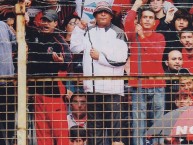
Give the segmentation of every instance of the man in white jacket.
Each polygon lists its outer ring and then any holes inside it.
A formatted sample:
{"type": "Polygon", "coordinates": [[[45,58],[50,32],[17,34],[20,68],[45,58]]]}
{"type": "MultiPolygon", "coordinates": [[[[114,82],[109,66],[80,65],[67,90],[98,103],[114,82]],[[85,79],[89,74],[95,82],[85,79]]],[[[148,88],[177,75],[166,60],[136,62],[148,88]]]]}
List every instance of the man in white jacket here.
{"type": "MultiPolygon", "coordinates": [[[[128,49],[127,45],[125,41],[125,36],[123,31],[117,27],[111,24],[113,13],[109,3],[104,1],[98,3],[96,8],[93,14],[96,20],[96,25],[88,28],[86,23],[82,22],[76,27],[72,33],[71,40],[71,51],[75,53],[79,53],[83,50],[83,72],[84,76],[124,76],[124,66],[126,62],[128,55],[128,49]]],[[[87,131],[88,141],[87,141],[89,145],[105,145],[104,137],[107,132],[109,139],[110,137],[112,144],[122,144],[121,141],[121,99],[123,95],[124,87],[124,80],[85,80],[83,83],[85,92],[88,93],[87,100],[87,108],[88,110],[87,115],[88,119],[87,124],[87,131]]]]}

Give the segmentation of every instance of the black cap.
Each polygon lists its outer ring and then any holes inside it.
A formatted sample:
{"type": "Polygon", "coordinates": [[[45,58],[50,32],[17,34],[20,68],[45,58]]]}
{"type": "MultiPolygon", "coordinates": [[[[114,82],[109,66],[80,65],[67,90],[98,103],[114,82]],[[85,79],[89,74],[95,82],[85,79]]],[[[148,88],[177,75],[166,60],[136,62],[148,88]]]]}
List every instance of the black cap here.
{"type": "Polygon", "coordinates": [[[56,11],[52,10],[47,10],[43,12],[43,15],[41,19],[44,18],[45,18],[51,21],[57,21],[58,19],[58,15],[56,11]]]}

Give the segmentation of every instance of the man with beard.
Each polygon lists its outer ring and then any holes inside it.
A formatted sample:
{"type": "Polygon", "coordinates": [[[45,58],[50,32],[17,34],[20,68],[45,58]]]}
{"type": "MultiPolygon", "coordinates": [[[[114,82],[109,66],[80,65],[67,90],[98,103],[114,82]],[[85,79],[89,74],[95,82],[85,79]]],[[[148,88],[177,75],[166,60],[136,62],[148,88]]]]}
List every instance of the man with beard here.
{"type": "Polygon", "coordinates": [[[184,47],[182,50],[183,60],[184,60],[184,64],[183,66],[187,68],[188,70],[189,68],[190,73],[193,73],[193,62],[192,64],[193,60],[193,30],[188,28],[184,28],[186,29],[181,29],[183,30],[179,33],[180,41],[184,47]]]}
{"type": "MultiPolygon", "coordinates": [[[[182,53],[178,50],[171,50],[167,55],[167,60],[165,61],[166,67],[167,65],[166,75],[172,76],[185,74],[189,74],[189,71],[187,69],[183,68],[182,69],[183,64],[183,60],[182,53]]],[[[167,84],[166,89],[166,106],[165,108],[166,112],[173,110],[175,107],[173,95],[174,94],[179,91],[179,80],[167,80],[166,83],[167,84]]]]}

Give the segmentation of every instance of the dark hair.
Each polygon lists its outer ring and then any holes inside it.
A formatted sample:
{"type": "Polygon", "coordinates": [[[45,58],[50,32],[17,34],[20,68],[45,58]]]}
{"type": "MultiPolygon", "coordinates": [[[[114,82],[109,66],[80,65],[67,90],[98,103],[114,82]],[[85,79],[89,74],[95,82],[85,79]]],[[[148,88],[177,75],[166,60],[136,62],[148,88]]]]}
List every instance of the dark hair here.
{"type": "Polygon", "coordinates": [[[70,99],[70,103],[72,103],[75,96],[76,97],[77,96],[82,97],[86,97],[86,93],[85,95],[83,87],[79,86],[77,87],[75,87],[75,92],[74,90],[73,94],[70,99]]]}
{"type": "MultiPolygon", "coordinates": [[[[73,15],[70,15],[64,19],[64,21],[61,27],[64,31],[65,27],[67,27],[67,26],[71,19],[75,18],[77,21],[77,19],[80,20],[80,17],[76,15],[72,14],[73,15]]],[[[64,32],[63,36],[66,37],[66,36],[68,32],[64,32]]]]}
{"type": "Polygon", "coordinates": [[[73,14],[69,16],[65,18],[65,19],[62,26],[64,28],[67,26],[71,19],[75,18],[76,19],[80,20],[80,17],[76,15],[73,14]]]}
{"type": "Polygon", "coordinates": [[[75,125],[77,126],[73,126],[70,128],[69,137],[71,141],[73,141],[78,138],[80,138],[84,141],[86,141],[86,130],[81,126],[75,125]]]}
{"type": "Polygon", "coordinates": [[[193,33],[193,30],[192,29],[188,27],[189,28],[184,28],[179,32],[178,33],[179,37],[181,37],[182,33],[193,33]]]}
{"type": "Polygon", "coordinates": [[[73,94],[70,99],[70,103],[72,103],[74,98],[77,96],[80,97],[85,97],[86,99],[86,95],[84,94],[73,94]]]}
{"type": "Polygon", "coordinates": [[[153,13],[154,15],[154,20],[155,18],[155,13],[149,6],[145,6],[141,8],[140,8],[138,12],[139,12],[140,19],[141,19],[142,13],[145,11],[149,11],[153,13]]]}
{"type": "Polygon", "coordinates": [[[172,21],[172,25],[175,26],[175,21],[179,18],[186,19],[188,22],[188,27],[191,27],[192,25],[192,18],[188,11],[184,9],[181,8],[180,10],[180,8],[175,12],[174,17],[172,21]]]}

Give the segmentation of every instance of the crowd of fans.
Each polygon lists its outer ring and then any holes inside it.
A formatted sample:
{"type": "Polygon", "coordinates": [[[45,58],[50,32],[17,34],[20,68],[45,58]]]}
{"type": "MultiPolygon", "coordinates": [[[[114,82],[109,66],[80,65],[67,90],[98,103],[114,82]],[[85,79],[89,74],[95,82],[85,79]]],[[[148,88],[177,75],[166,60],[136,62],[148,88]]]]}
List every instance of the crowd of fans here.
{"type": "MultiPolygon", "coordinates": [[[[27,60],[27,76],[54,77],[73,77],[78,78],[82,76],[134,76],[138,79],[120,80],[98,80],[58,81],[46,81],[28,82],[28,110],[33,122],[30,127],[33,131],[33,137],[29,137],[29,144],[32,145],[87,145],[154,145],[168,143],[170,138],[159,137],[148,139],[146,132],[156,121],[162,118],[164,114],[178,108],[193,105],[193,81],[190,77],[193,72],[193,2],[190,0],[42,0],[25,0],[26,10],[25,19],[27,50],[28,55],[27,60]],[[180,76],[180,78],[167,80],[161,79],[147,79],[148,76],[180,76]]],[[[1,0],[0,5],[0,77],[13,76],[17,74],[17,58],[16,27],[16,15],[14,11],[14,5],[18,2],[15,0],[1,0]]],[[[16,91],[12,82],[0,82],[0,111],[2,114],[0,117],[0,145],[17,144],[16,135],[17,122],[16,91]]],[[[176,144],[182,144],[178,138],[176,144]]]]}

